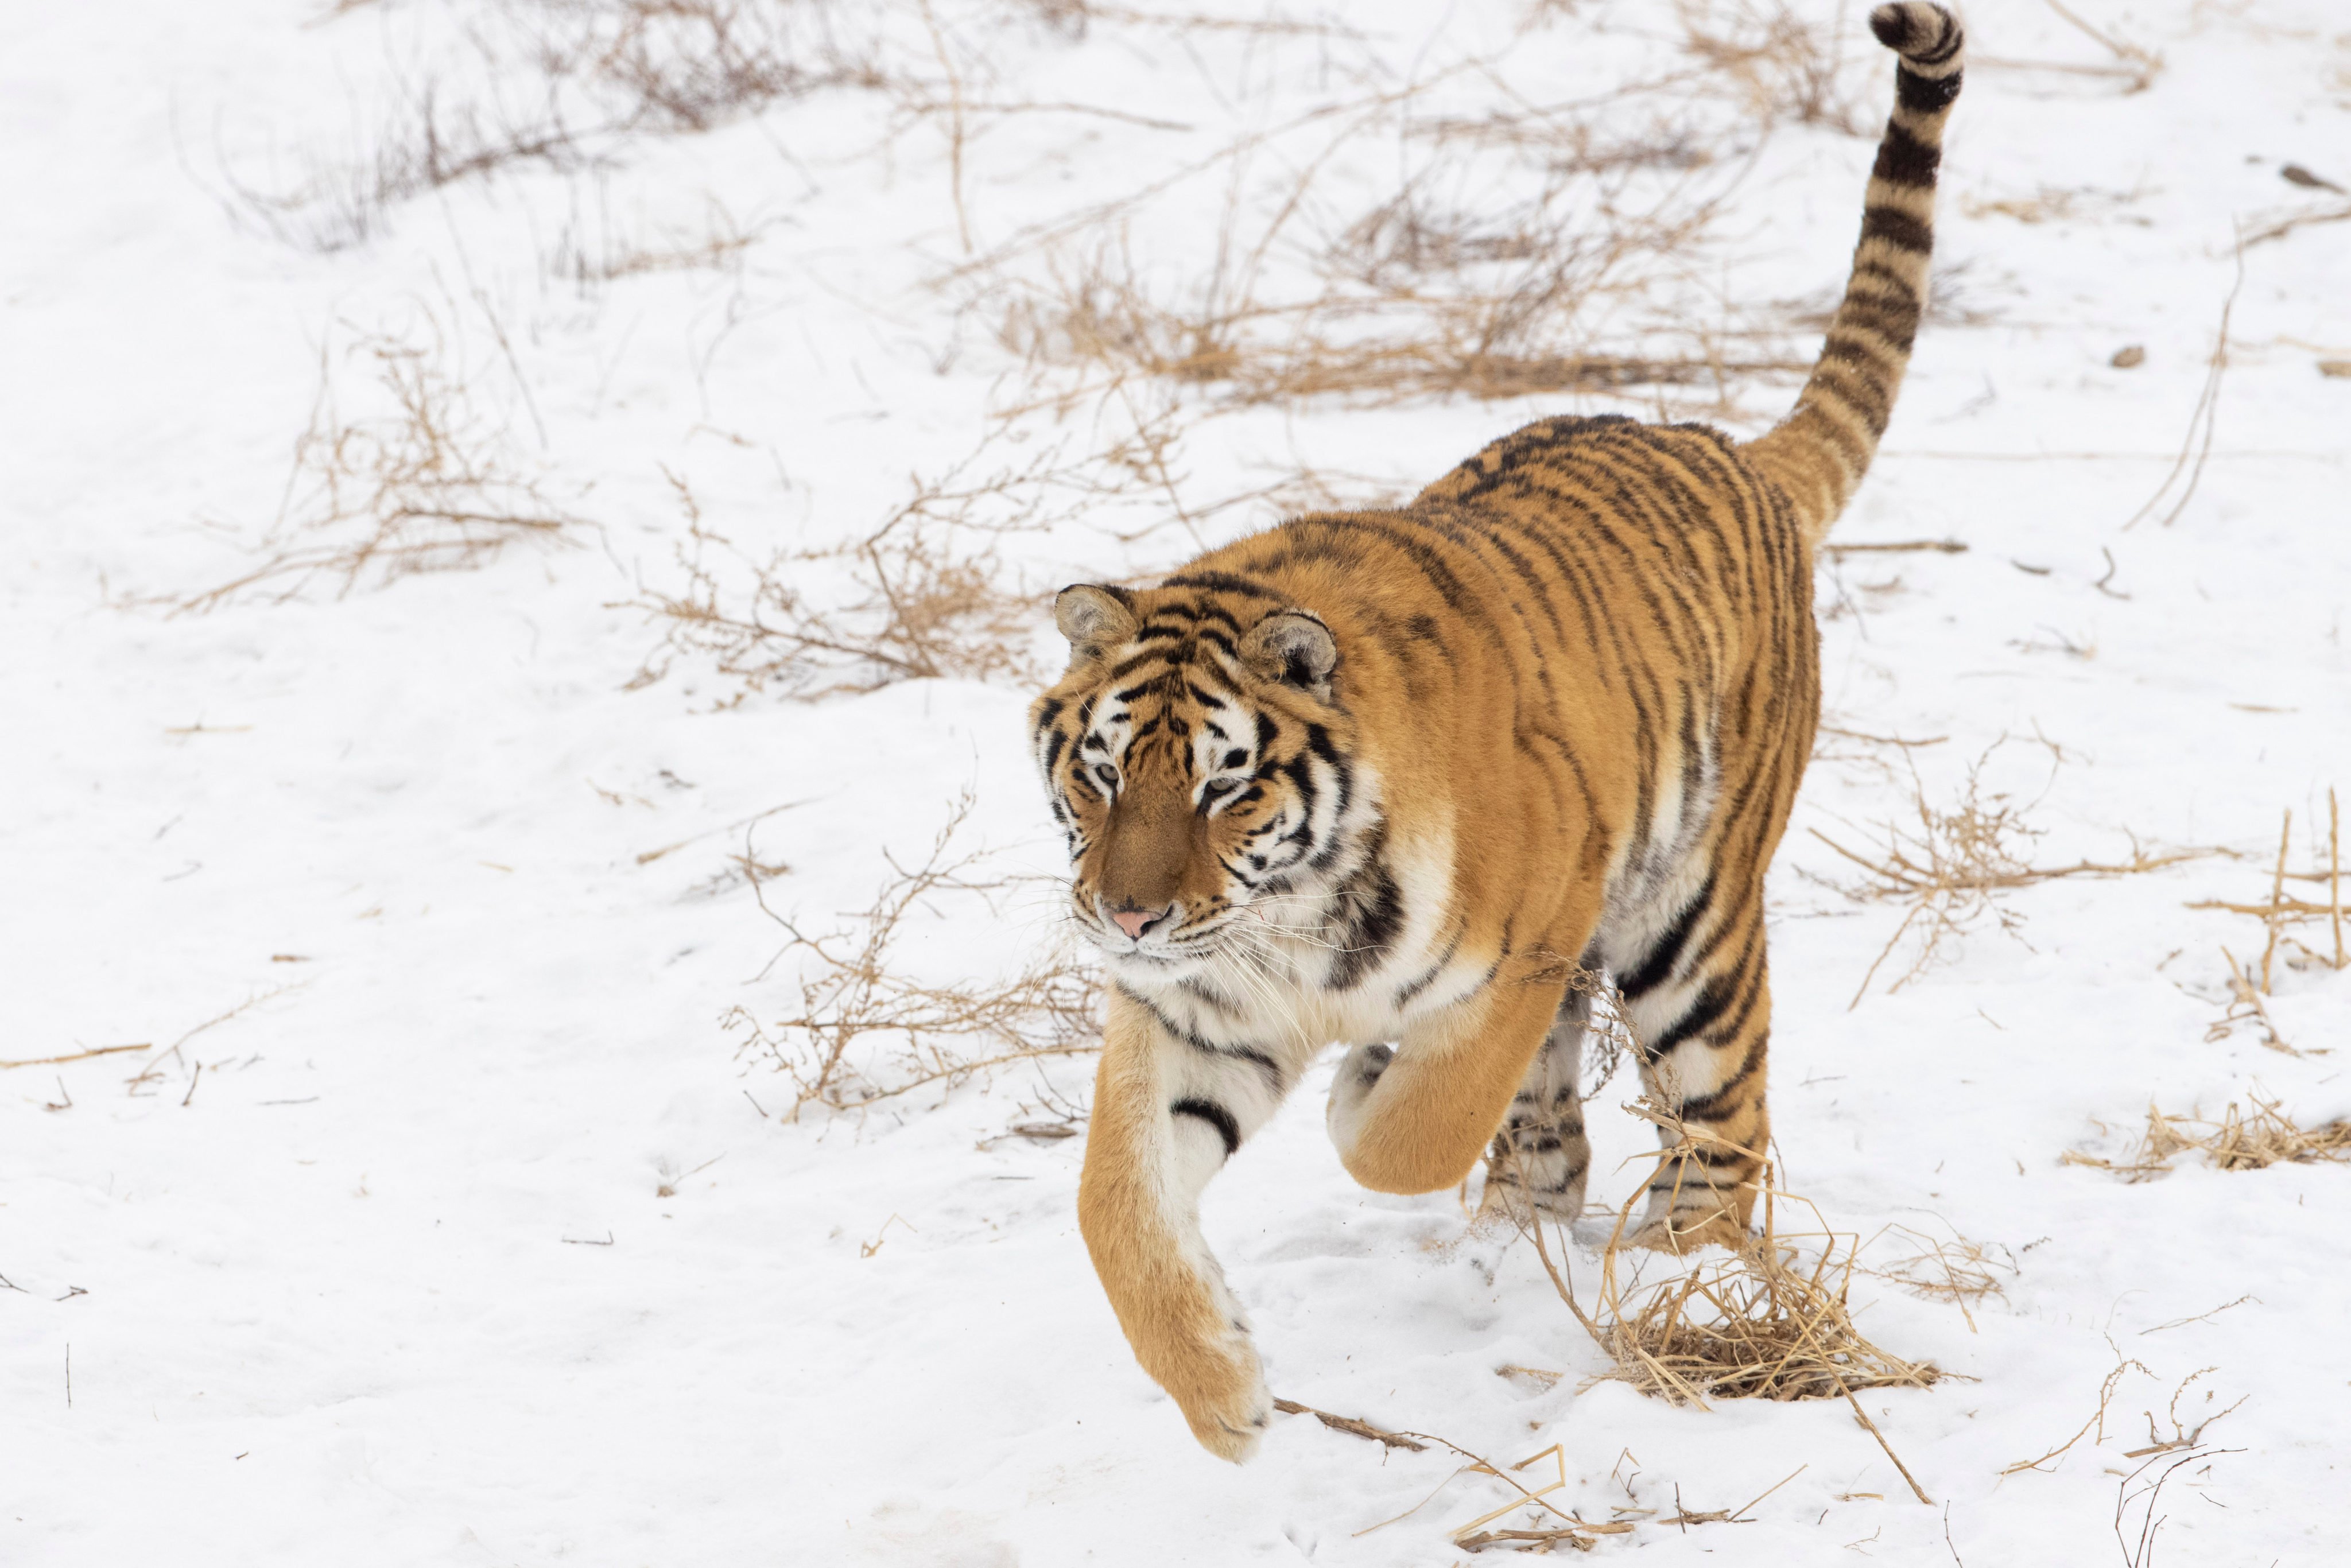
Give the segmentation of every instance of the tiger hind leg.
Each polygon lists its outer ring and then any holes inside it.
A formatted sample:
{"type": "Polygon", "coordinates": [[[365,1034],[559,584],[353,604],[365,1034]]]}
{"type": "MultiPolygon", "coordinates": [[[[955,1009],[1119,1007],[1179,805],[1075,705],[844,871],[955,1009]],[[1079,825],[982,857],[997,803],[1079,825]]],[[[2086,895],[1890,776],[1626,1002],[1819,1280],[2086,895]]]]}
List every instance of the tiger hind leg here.
{"type": "Polygon", "coordinates": [[[1574,1219],[1583,1210],[1591,1155],[1579,1091],[1583,1038],[1590,1022],[1590,997],[1572,991],[1565,998],[1491,1143],[1487,1158],[1488,1178],[1480,1204],[1479,1219],[1496,1218],[1524,1225],[1540,1214],[1563,1221],[1574,1219]]]}
{"type": "Polygon", "coordinates": [[[1646,1208],[1631,1239],[1634,1244],[1678,1252],[1710,1243],[1742,1247],[1761,1183],[1770,1133],[1766,1084],[1770,1003],[1761,887],[1723,897],[1710,878],[1618,974],[1627,1020],[1638,1043],[1644,1085],[1652,1099],[1678,1117],[1681,1128],[1660,1127],[1660,1160],[1648,1178],[1646,1208]]]}

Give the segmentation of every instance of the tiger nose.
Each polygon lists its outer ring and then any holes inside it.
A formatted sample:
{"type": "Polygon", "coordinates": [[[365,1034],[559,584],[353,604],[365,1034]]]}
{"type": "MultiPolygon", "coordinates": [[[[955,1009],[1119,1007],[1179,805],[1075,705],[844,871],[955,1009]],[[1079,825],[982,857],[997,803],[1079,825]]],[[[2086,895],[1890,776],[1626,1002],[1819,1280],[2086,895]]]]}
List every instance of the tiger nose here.
{"type": "Polygon", "coordinates": [[[1174,906],[1170,904],[1156,910],[1127,909],[1112,911],[1113,921],[1132,939],[1139,940],[1146,930],[1171,914],[1174,906]]]}

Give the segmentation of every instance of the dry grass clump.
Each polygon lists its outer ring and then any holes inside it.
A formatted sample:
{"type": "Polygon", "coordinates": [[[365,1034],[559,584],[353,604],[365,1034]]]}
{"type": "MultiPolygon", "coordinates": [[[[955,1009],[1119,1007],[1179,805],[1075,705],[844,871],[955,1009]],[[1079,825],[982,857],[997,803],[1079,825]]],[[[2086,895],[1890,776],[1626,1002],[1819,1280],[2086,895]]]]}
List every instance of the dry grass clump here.
{"type": "MultiPolygon", "coordinates": [[[[2287,951],[2285,961],[2292,967],[2321,967],[2338,971],[2351,967],[2351,950],[2346,950],[2339,805],[2335,791],[2330,788],[2325,866],[2304,872],[2288,871],[2293,812],[2286,811],[2282,827],[2277,858],[2268,899],[2258,905],[2208,899],[2189,904],[2190,909],[2215,910],[2260,918],[2267,937],[2259,968],[2258,996],[2273,995],[2273,966],[2283,950],[2295,949],[2301,956],[2287,951]],[[2315,949],[2295,934],[2298,926],[2323,923],[2332,942],[2328,951],[2315,949]],[[2287,882],[2318,883],[2325,894],[2325,902],[2286,895],[2287,882]]],[[[2229,960],[2240,989],[2249,988],[2250,975],[2240,973],[2232,956],[2229,960]]]]}
{"type": "Polygon", "coordinates": [[[174,611],[206,612],[258,590],[281,602],[324,580],[340,597],[368,582],[380,584],[413,574],[477,568],[519,539],[557,543],[594,527],[545,495],[539,481],[508,457],[505,422],[480,406],[462,367],[452,369],[448,339],[430,314],[417,339],[382,332],[360,334],[343,354],[372,371],[381,411],[347,419],[338,396],[331,351],[322,357],[321,380],[309,426],[295,444],[294,461],[277,520],[259,543],[260,564],[223,583],[172,602],[174,611]]]}
{"type": "Polygon", "coordinates": [[[1928,1299],[1948,1301],[1958,1306],[1972,1333],[1975,1327],[1971,1308],[2005,1293],[2003,1275],[2013,1278],[2019,1270],[2008,1249],[1955,1235],[1948,1239],[1894,1224],[1879,1234],[1899,1235],[1914,1245],[1913,1254],[1885,1268],[1863,1268],[1859,1271],[1897,1285],[1910,1292],[1928,1299]],[[1995,1249],[2006,1256],[2001,1260],[1991,1256],[1995,1249]]]}
{"type": "Polygon", "coordinates": [[[2228,968],[2228,1000],[2223,1013],[2206,1031],[2208,1043],[2226,1039],[2242,1026],[2252,1025],[2263,1047],[2296,1057],[2305,1054],[2284,1040],[2267,1007],[2280,959],[2288,969],[2325,968],[2335,972],[2351,967],[2351,951],[2346,953],[2339,805],[2331,788],[2324,866],[2306,872],[2289,871],[2293,812],[2284,815],[2268,898],[2260,904],[2218,900],[2194,901],[2187,907],[2254,916],[2261,920],[2266,938],[2259,963],[2241,963],[2227,946],[2220,949],[2228,968]],[[2320,883],[2325,902],[2287,895],[2288,882],[2320,883]],[[2302,927],[2324,922],[2326,936],[2316,948],[2303,939],[2302,927]]]}
{"type": "Polygon", "coordinates": [[[1840,82],[1841,47],[1853,34],[1842,15],[1825,22],[1807,19],[1782,0],[1677,0],[1676,10],[1686,52],[1735,82],[1758,119],[1825,126],[1854,136],[1870,134],[1865,99],[1840,82]]]}
{"type": "MultiPolygon", "coordinates": [[[[1080,261],[1061,257],[1040,282],[1006,288],[998,308],[998,339],[1040,385],[1073,370],[1082,380],[1039,401],[1063,405],[1139,376],[1201,386],[1240,406],[1334,395],[1381,404],[1449,395],[1495,399],[1549,392],[1603,392],[1646,386],[1727,388],[1731,380],[1763,373],[1801,373],[1804,360],[1733,350],[1711,333],[1676,330],[1652,352],[1609,351],[1593,343],[1582,318],[1630,304],[1694,249],[1719,215],[1715,202],[1666,200],[1646,210],[1580,209],[1550,192],[1521,212],[1488,217],[1435,210],[1410,187],[1346,226],[1321,253],[1311,284],[1276,283],[1255,267],[1227,267],[1203,286],[1170,288],[1143,277],[1123,243],[1103,244],[1080,261]]],[[[1269,229],[1250,247],[1260,257],[1276,235],[1269,229]]]]}
{"type": "Polygon", "coordinates": [[[1768,1211],[1772,1192],[1766,1176],[1767,1215],[1764,1235],[1744,1249],[1706,1260],[1646,1290],[1622,1273],[1621,1234],[1604,1251],[1598,1303],[1588,1316],[1570,1295],[1567,1300],[1614,1364],[1602,1378],[1628,1381],[1642,1392],[1703,1406],[1708,1398],[1828,1399],[1869,1387],[1929,1387],[1943,1375],[1930,1364],[1904,1361],[1871,1343],[1852,1321],[1848,1295],[1854,1263],[1850,1246],[1840,1252],[1833,1239],[1806,1267],[1798,1249],[1777,1234],[1768,1211]]]}
{"type": "MultiPolygon", "coordinates": [[[[1759,1183],[1764,1230],[1741,1248],[1684,1264],[1674,1277],[1644,1289],[1636,1268],[1628,1278],[1624,1269],[1625,1235],[1634,1206],[1646,1198],[1646,1181],[1625,1200],[1603,1253],[1597,1301],[1587,1313],[1550,1246],[1539,1218],[1521,1221],[1562,1299],[1612,1363],[1599,1379],[1625,1381],[1644,1394],[1705,1407],[1708,1398],[1844,1398],[1924,1501],[1925,1495],[1853,1396],[1856,1391],[1886,1387],[1928,1388],[1947,1375],[1930,1363],[1907,1361],[1876,1345],[1854,1322],[1848,1298],[1858,1248],[1854,1239],[1830,1230],[1783,1235],[1777,1228],[1778,1189],[1772,1162],[1763,1158],[1759,1183]],[[1823,1243],[1809,1263],[1794,1242],[1808,1234],[1823,1243]]],[[[1689,1126],[1669,1107],[1645,1097],[1632,1111],[1668,1134],[1656,1168],[1687,1158],[1703,1147],[1752,1155],[1702,1128],[1689,1126]]]]}
{"type": "Polygon", "coordinates": [[[2135,1183],[2168,1175],[2173,1156],[2190,1151],[2203,1152],[2211,1166],[2224,1171],[2259,1170],[2281,1163],[2304,1164],[2325,1161],[2351,1161],[2351,1124],[2340,1118],[2306,1129],[2282,1110],[2281,1102],[2248,1094],[2252,1109],[2249,1113],[2231,1101],[2217,1122],[2204,1119],[2198,1113],[2169,1115],[2150,1104],[2146,1129],[2133,1155],[2119,1163],[2077,1150],[2065,1151],[2061,1163],[2109,1171],[2135,1183]]]}
{"type": "Polygon", "coordinates": [[[1916,942],[1913,961],[1888,990],[1898,990],[1927,970],[1970,930],[1990,922],[2011,936],[2020,934],[2024,916],[2003,902],[2002,894],[2042,883],[2077,876],[2109,877],[2139,874],[2222,852],[2206,848],[2152,853],[2134,843],[2126,862],[2039,866],[2030,862],[2031,840],[2040,835],[2025,820],[2029,806],[1986,789],[1981,771],[1992,753],[1989,750],[1971,766],[1958,800],[1949,808],[1932,805],[1914,770],[1911,778],[1915,823],[1878,823],[1879,842],[1866,851],[1855,850],[1813,829],[1813,836],[1868,873],[1869,881],[1839,889],[1855,900],[1904,902],[1910,907],[1865,974],[1850,1005],[1856,1007],[1883,965],[1907,936],[1916,942]]]}
{"type": "Polygon", "coordinates": [[[549,76],[576,78],[604,95],[612,131],[705,132],[783,100],[836,86],[879,87],[885,81],[869,44],[846,40],[829,6],[817,0],[538,0],[556,27],[538,35],[560,51],[543,55],[549,76]]]}
{"type": "Polygon", "coordinates": [[[391,210],[408,199],[451,184],[533,164],[567,172],[619,157],[629,136],[703,133],[783,101],[835,87],[877,87],[884,81],[871,40],[850,37],[822,0],[504,0],[465,22],[455,56],[407,87],[366,150],[339,162],[316,162],[287,189],[260,191],[231,176],[233,214],[252,219],[275,237],[327,253],[366,242],[384,231],[391,210]]]}
{"type": "Polygon", "coordinates": [[[979,855],[948,858],[950,843],[973,805],[967,791],[920,865],[909,871],[892,859],[893,874],[849,929],[819,936],[760,903],[790,938],[778,957],[800,963],[798,1011],[764,1022],[747,1007],[730,1009],[722,1025],[740,1038],[737,1054],[762,1057],[789,1083],[794,1098],[787,1121],[811,1104],[834,1112],[862,1109],[933,1085],[948,1089],[1002,1067],[1100,1049],[1099,978],[1094,970],[1066,952],[1048,956],[1011,977],[981,984],[929,984],[893,968],[910,915],[940,894],[987,895],[1006,889],[1007,882],[977,880],[972,874],[979,855]]]}
{"type": "Polygon", "coordinates": [[[553,246],[542,256],[541,269],[549,277],[571,284],[582,298],[594,299],[605,285],[626,278],[676,271],[737,269],[768,225],[761,222],[745,225],[715,199],[699,231],[662,228],[652,239],[613,233],[608,221],[591,230],[577,217],[559,231],[553,246]]]}
{"type": "Polygon", "coordinates": [[[1728,201],[1772,122],[1844,123],[1836,40],[1781,5],[1681,0],[1679,46],[1659,45],[1676,68],[1584,100],[1546,103],[1543,89],[1513,85],[1507,54],[1435,66],[1408,84],[1322,105],[1272,130],[1258,131],[1120,201],[1027,231],[956,274],[1030,380],[1030,405],[1063,407],[1133,378],[1158,378],[1244,405],[1331,395],[1383,404],[1432,397],[1620,392],[1628,388],[1702,389],[1701,407],[1728,411],[1731,384],[1760,374],[1800,375],[1812,365],[1813,344],[1780,346],[1793,324],[1778,309],[1750,318],[1723,303],[1710,254],[1723,235],[1728,201]],[[1134,237],[1164,193],[1203,177],[1226,181],[1225,218],[1211,232],[1144,244],[1134,237]],[[1393,136],[1402,173],[1383,194],[1349,183],[1362,147],[1393,136]],[[1468,81],[1498,108],[1464,115],[1452,88],[1468,81]]]}
{"type": "Polygon", "coordinates": [[[754,557],[706,524],[689,486],[670,476],[689,526],[675,557],[684,580],[632,601],[663,633],[631,686],[657,682],[681,655],[706,661],[737,685],[726,706],[768,690],[803,699],[871,691],[901,680],[951,677],[982,679],[1027,675],[1044,598],[1011,579],[997,550],[1005,534],[1040,531],[1066,515],[1056,508],[1093,488],[1089,473],[1045,456],[1015,467],[987,467],[984,449],[936,479],[914,478],[914,494],[868,533],[848,544],[754,557]]]}
{"type": "Polygon", "coordinates": [[[1019,431],[999,429],[943,473],[909,476],[913,492],[863,535],[843,544],[752,553],[707,523],[689,486],[670,476],[688,527],[674,553],[679,577],[631,601],[661,632],[632,685],[661,680],[682,658],[709,665],[736,685],[722,706],[767,692],[804,699],[871,691],[904,679],[943,678],[1034,680],[1050,595],[1068,576],[1029,577],[1009,555],[1071,528],[1130,545],[1168,527],[1185,531],[1195,548],[1206,548],[1205,523],[1236,507],[1303,499],[1311,474],[1228,495],[1202,498],[1181,465],[1181,424],[1172,400],[1158,402],[1124,397],[1119,424],[1097,419],[1085,444],[1019,454],[1019,431]]]}

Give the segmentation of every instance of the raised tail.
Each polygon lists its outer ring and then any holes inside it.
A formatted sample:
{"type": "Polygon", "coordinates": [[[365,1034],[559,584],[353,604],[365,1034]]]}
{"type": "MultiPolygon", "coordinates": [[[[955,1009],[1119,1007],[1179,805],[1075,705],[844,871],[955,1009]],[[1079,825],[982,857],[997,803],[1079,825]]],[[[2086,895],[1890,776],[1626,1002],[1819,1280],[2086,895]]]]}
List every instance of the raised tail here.
{"type": "Polygon", "coordinates": [[[1863,225],[1845,294],[1833,319],[1821,356],[1788,419],[1742,449],[1750,462],[1779,486],[1797,510],[1808,549],[1818,547],[1866,474],[1900,387],[1927,298],[1936,184],[1943,128],[1962,84],[1963,31],[1956,16],[1941,5],[1908,0],[1874,8],[1869,24],[1879,41],[1897,53],[1896,99],[1867,185],[1863,225]]]}

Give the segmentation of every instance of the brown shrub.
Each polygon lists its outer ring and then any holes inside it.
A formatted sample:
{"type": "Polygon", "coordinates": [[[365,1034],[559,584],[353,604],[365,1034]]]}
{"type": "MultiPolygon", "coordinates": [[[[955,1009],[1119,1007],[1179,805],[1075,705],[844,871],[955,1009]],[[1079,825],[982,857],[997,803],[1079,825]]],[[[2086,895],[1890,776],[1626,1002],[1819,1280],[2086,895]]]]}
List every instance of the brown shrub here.
{"type": "Polygon", "coordinates": [[[547,496],[539,481],[510,455],[504,421],[482,407],[436,317],[428,312],[415,335],[362,332],[341,353],[372,371],[379,410],[347,419],[338,394],[334,350],[322,351],[320,382],[309,426],[295,443],[294,460],[277,518],[257,544],[261,563],[208,590],[172,601],[174,611],[206,612],[256,591],[282,601],[323,580],[340,597],[368,582],[379,585],[412,574],[476,568],[517,541],[568,542],[595,527],[547,496]]]}
{"type": "Polygon", "coordinates": [[[977,854],[949,858],[949,845],[972,808],[967,791],[938,833],[925,862],[910,871],[891,861],[893,873],[850,928],[818,936],[760,904],[790,937],[778,959],[799,963],[798,1010],[765,1022],[747,1007],[729,1009],[722,1025],[739,1039],[738,1054],[762,1058],[788,1081],[795,1098],[787,1121],[811,1104],[833,1111],[857,1110],[932,1085],[948,1089],[1002,1067],[1094,1051],[1100,1048],[1099,977],[1094,969],[1066,950],[1041,957],[1008,979],[977,983],[929,984],[892,969],[905,920],[917,905],[944,894],[987,895],[1008,887],[1004,880],[976,880],[977,854]]]}

